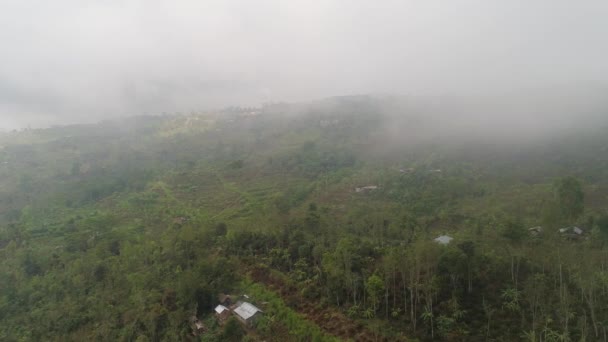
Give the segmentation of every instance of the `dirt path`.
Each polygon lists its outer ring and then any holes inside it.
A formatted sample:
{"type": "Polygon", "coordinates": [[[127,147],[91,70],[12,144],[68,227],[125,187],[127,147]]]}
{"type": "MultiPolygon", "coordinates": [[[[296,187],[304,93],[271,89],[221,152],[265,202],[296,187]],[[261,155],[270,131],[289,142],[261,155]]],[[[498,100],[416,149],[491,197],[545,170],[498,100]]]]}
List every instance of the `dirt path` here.
{"type": "Polygon", "coordinates": [[[250,271],[252,280],[259,283],[263,284],[281,296],[281,297],[286,304],[309,320],[315,323],[325,332],[343,340],[347,340],[367,342],[387,341],[381,337],[376,338],[374,333],[368,329],[362,324],[354,321],[335,309],[321,307],[302,297],[296,287],[288,285],[283,281],[266,270],[255,268],[250,271]]]}

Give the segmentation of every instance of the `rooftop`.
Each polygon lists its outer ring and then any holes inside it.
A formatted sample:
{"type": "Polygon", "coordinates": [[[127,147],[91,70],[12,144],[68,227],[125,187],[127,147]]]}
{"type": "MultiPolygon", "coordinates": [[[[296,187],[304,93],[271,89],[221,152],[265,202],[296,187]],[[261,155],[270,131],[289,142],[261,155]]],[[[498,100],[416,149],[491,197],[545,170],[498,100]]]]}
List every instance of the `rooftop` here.
{"type": "Polygon", "coordinates": [[[440,244],[445,245],[449,244],[453,238],[449,236],[445,235],[443,235],[434,239],[434,241],[440,244]]]}
{"type": "Polygon", "coordinates": [[[258,312],[262,312],[262,310],[251,304],[246,302],[243,302],[236,308],[232,311],[243,319],[246,320],[253,316],[258,312]]]}
{"type": "Polygon", "coordinates": [[[573,233],[579,235],[580,235],[584,232],[581,228],[574,226],[575,227],[571,227],[563,228],[559,229],[559,232],[562,233],[573,233]]]}
{"type": "Polygon", "coordinates": [[[354,188],[356,192],[360,192],[374,190],[378,189],[378,186],[374,185],[370,185],[366,186],[354,188]]]}
{"type": "Polygon", "coordinates": [[[226,307],[222,305],[218,305],[215,309],[215,312],[219,314],[220,314],[225,311],[229,309],[227,308],[226,307]]]}

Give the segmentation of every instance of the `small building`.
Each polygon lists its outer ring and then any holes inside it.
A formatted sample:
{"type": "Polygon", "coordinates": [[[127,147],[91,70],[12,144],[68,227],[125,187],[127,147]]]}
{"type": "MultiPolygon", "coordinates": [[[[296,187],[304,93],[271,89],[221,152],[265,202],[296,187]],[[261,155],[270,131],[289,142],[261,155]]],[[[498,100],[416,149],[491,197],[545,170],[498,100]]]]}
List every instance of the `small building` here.
{"type": "Polygon", "coordinates": [[[581,238],[584,233],[584,230],[576,226],[571,226],[573,227],[568,227],[559,229],[559,233],[568,238],[575,239],[581,238]]]}
{"type": "Polygon", "coordinates": [[[367,192],[378,189],[378,186],[374,185],[369,185],[367,186],[354,188],[356,193],[367,192]]]}
{"type": "Polygon", "coordinates": [[[195,336],[199,336],[207,331],[207,329],[204,325],[196,316],[192,316],[190,319],[190,325],[192,330],[192,334],[195,336]]]}
{"type": "Polygon", "coordinates": [[[534,227],[528,228],[528,232],[533,236],[537,236],[542,233],[543,230],[541,226],[538,226],[534,227]]]}
{"type": "Polygon", "coordinates": [[[453,239],[453,238],[447,235],[443,235],[434,239],[434,241],[442,245],[448,245],[453,239]]]}
{"type": "Polygon", "coordinates": [[[559,229],[559,232],[562,233],[567,233],[579,235],[582,235],[584,231],[580,228],[575,226],[571,227],[568,227],[559,229]]]}
{"type": "Polygon", "coordinates": [[[220,304],[214,309],[216,317],[220,323],[220,324],[226,321],[227,319],[230,315],[230,310],[226,307],[225,306],[220,304]]]}
{"type": "Polygon", "coordinates": [[[257,318],[263,311],[258,308],[252,304],[247,302],[239,302],[232,311],[237,319],[247,326],[251,326],[257,318]]]}

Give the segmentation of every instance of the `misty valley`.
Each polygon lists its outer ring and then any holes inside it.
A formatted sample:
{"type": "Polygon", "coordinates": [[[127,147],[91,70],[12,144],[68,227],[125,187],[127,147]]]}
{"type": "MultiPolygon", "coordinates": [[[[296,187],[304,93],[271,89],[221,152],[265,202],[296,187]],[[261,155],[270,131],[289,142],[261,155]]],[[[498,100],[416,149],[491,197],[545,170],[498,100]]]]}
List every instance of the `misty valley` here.
{"type": "Polygon", "coordinates": [[[268,104],[258,107],[229,107],[222,110],[140,116],[83,124],[0,132],[0,341],[606,341],[608,328],[608,113],[603,90],[564,97],[559,92],[478,99],[429,97],[347,96],[309,102],[268,104]]]}

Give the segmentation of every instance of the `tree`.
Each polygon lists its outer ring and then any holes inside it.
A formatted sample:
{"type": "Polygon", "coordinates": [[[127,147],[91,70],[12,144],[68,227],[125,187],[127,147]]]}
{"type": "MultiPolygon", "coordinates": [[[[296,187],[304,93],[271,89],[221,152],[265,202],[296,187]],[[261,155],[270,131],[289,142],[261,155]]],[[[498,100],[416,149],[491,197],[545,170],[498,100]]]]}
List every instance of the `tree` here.
{"type": "Polygon", "coordinates": [[[305,223],[306,227],[309,232],[316,233],[319,231],[320,223],[320,215],[318,212],[317,207],[315,203],[310,203],[307,215],[305,219],[305,223]]]}
{"type": "Polygon", "coordinates": [[[443,252],[439,260],[439,274],[447,278],[452,289],[452,291],[458,291],[462,288],[461,279],[467,272],[467,257],[460,249],[450,248],[443,252]]]}
{"type": "Polygon", "coordinates": [[[215,235],[218,237],[222,237],[226,235],[227,231],[227,225],[223,222],[219,222],[215,227],[215,235]]]}
{"type": "Polygon", "coordinates": [[[522,257],[521,252],[520,245],[527,233],[522,223],[517,220],[512,219],[508,219],[504,224],[501,231],[501,234],[507,241],[506,247],[510,255],[511,263],[511,278],[516,289],[517,289],[518,285],[520,262],[522,257]]]}
{"type": "Polygon", "coordinates": [[[501,230],[501,235],[511,244],[519,244],[526,236],[527,232],[524,227],[522,223],[516,220],[512,219],[507,219],[503,226],[501,230]]]}
{"type": "Polygon", "coordinates": [[[378,275],[374,274],[369,277],[366,282],[365,287],[367,292],[374,311],[376,313],[377,309],[381,295],[384,290],[384,283],[382,279],[378,275]]]}
{"type": "Polygon", "coordinates": [[[245,333],[239,322],[234,317],[230,317],[226,323],[222,332],[219,339],[221,341],[231,341],[238,342],[242,341],[243,337],[244,337],[245,333]]]}
{"type": "Polygon", "coordinates": [[[597,219],[596,224],[600,232],[604,238],[608,238],[608,215],[604,215],[597,219]]]}
{"type": "Polygon", "coordinates": [[[457,245],[460,250],[466,255],[467,271],[467,292],[472,294],[473,288],[473,284],[472,277],[473,279],[472,264],[475,257],[475,243],[472,241],[466,241],[457,245]]]}
{"type": "Polygon", "coordinates": [[[559,179],[556,183],[554,187],[556,200],[563,219],[567,220],[569,222],[575,221],[584,211],[584,193],[580,181],[574,177],[570,176],[559,179]]]}

